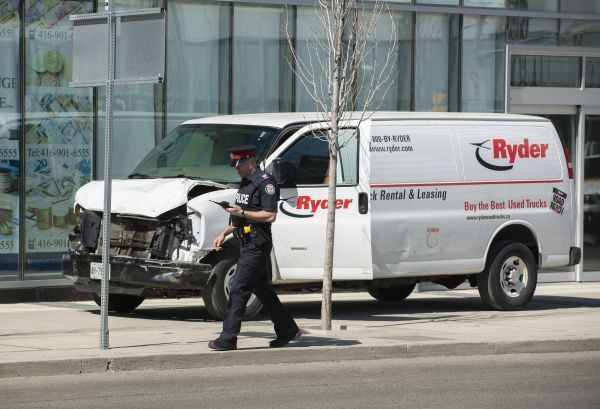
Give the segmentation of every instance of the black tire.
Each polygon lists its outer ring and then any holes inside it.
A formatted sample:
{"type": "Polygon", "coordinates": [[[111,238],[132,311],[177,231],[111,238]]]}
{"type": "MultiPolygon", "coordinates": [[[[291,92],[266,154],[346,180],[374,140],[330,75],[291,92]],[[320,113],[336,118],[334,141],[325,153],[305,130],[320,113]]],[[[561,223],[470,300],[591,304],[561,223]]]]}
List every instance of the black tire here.
{"type": "Polygon", "coordinates": [[[523,309],[533,297],[537,283],[537,269],[534,257],[530,249],[523,244],[511,241],[502,241],[493,244],[490,250],[484,271],[478,276],[478,290],[482,299],[486,305],[495,310],[509,311],[523,309]]]}
{"type": "MultiPolygon", "coordinates": [[[[126,312],[130,312],[134,310],[144,301],[145,297],[141,296],[130,295],[124,294],[109,294],[109,305],[108,307],[109,311],[122,313],[126,312]]],[[[98,306],[101,306],[101,297],[97,294],[93,293],[93,298],[95,302],[98,306]]]]}
{"type": "MultiPolygon", "coordinates": [[[[235,269],[237,262],[237,258],[226,258],[216,263],[213,268],[214,277],[202,291],[202,296],[206,309],[213,318],[219,320],[223,320],[227,308],[229,296],[229,287],[228,285],[235,274],[235,269]]],[[[244,319],[250,319],[255,317],[262,309],[262,304],[253,293],[247,305],[244,319]]]]}
{"type": "Polygon", "coordinates": [[[411,294],[415,287],[417,283],[411,283],[413,284],[399,285],[388,287],[369,287],[368,292],[371,296],[378,300],[388,302],[399,302],[404,300],[411,294]]]}

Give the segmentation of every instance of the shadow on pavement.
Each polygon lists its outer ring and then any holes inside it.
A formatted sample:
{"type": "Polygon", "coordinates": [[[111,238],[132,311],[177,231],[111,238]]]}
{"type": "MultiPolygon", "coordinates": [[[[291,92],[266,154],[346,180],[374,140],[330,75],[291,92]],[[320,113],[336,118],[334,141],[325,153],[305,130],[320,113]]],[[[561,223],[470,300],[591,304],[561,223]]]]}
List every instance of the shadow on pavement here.
{"type": "MultiPolygon", "coordinates": [[[[361,344],[358,340],[339,339],[331,338],[324,336],[312,336],[309,334],[303,334],[299,339],[292,342],[285,346],[286,349],[297,347],[335,346],[348,346],[361,344]]],[[[240,335],[241,338],[264,338],[270,340],[274,338],[275,336],[273,332],[244,331],[242,326],[242,331],[240,335]]],[[[258,348],[238,348],[241,349],[263,349],[262,346],[258,348]]],[[[264,349],[272,349],[273,348],[268,347],[268,341],[265,345],[264,349]]]]}
{"type": "MultiPolygon", "coordinates": [[[[446,298],[408,298],[402,302],[392,303],[374,300],[336,300],[333,304],[333,315],[335,320],[350,321],[354,320],[375,322],[379,321],[406,322],[423,319],[425,314],[427,319],[446,320],[457,318],[464,318],[465,313],[486,312],[497,314],[507,314],[511,312],[493,311],[485,306],[478,295],[466,295],[457,296],[450,293],[446,298]]],[[[128,317],[135,319],[192,321],[205,322],[216,322],[208,313],[198,299],[198,307],[192,307],[188,305],[180,307],[171,305],[163,307],[145,307],[143,305],[132,313],[111,313],[111,316],[128,317]]],[[[577,297],[553,296],[534,296],[530,304],[523,310],[531,312],[570,308],[600,308],[600,299],[577,297]]],[[[321,302],[316,300],[284,302],[286,308],[296,319],[310,319],[319,320],[321,311],[321,302]]],[[[260,321],[269,320],[268,314],[264,310],[251,321],[260,321]]],[[[99,314],[99,309],[86,310],[93,314],[99,314]]]]}

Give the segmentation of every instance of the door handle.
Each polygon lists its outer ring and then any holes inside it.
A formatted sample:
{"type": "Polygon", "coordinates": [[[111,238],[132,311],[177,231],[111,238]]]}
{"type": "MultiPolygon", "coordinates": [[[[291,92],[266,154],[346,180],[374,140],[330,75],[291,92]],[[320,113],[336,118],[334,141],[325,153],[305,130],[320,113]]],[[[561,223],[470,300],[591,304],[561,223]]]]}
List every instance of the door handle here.
{"type": "Polygon", "coordinates": [[[360,214],[367,214],[368,212],[368,194],[365,192],[360,192],[358,195],[358,209],[360,214]]]}

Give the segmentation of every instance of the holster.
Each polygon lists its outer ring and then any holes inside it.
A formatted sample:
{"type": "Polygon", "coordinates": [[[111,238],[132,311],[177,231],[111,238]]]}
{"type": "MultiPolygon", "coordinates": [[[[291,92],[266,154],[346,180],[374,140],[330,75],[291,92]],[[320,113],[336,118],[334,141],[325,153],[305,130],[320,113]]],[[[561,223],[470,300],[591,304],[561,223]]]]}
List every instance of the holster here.
{"type": "Polygon", "coordinates": [[[265,244],[269,239],[269,238],[265,232],[260,228],[254,224],[251,224],[250,237],[251,235],[252,240],[257,246],[261,246],[265,244]]]}

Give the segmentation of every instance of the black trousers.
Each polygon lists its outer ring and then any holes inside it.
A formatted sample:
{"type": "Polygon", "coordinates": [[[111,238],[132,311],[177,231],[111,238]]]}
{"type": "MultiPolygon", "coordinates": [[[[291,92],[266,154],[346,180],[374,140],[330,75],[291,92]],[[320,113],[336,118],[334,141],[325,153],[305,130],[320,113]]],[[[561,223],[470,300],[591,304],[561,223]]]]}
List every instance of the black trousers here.
{"type": "Polygon", "coordinates": [[[267,280],[266,269],[266,262],[270,254],[272,246],[271,241],[259,246],[251,242],[240,246],[240,256],[230,288],[228,307],[224,317],[223,328],[220,338],[227,341],[236,341],[241,328],[241,322],[245,313],[247,303],[253,292],[270,315],[276,334],[281,335],[289,333],[297,327],[296,323],[291,316],[283,307],[278,297],[267,280]]]}

